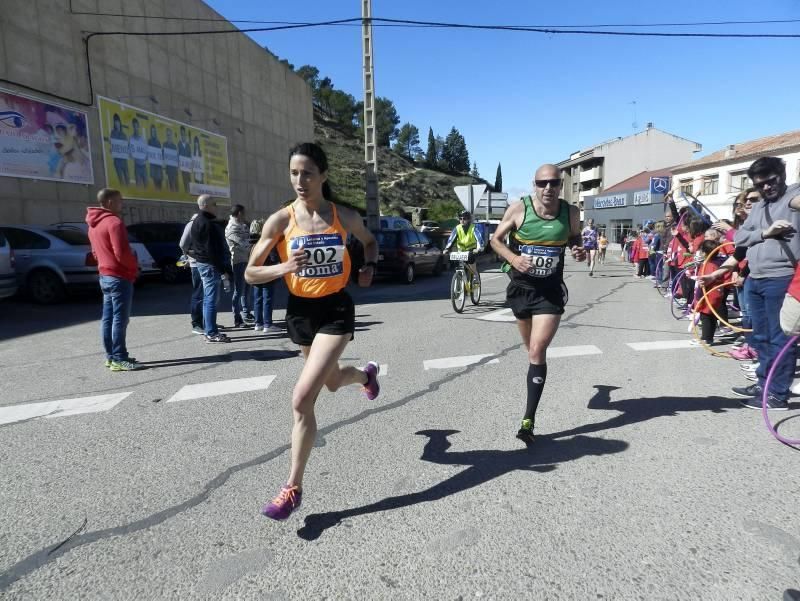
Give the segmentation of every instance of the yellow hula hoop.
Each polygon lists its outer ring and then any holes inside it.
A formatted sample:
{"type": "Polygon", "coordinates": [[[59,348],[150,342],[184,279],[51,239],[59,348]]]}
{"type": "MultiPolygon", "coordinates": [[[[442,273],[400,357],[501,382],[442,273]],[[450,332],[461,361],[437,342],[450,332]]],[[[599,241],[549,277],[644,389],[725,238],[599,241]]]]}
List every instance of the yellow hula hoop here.
{"type": "MultiPolygon", "coordinates": [[[[752,328],[748,329],[735,326],[724,320],[713,306],[708,299],[708,294],[724,286],[730,285],[727,283],[723,283],[716,286],[710,290],[706,290],[705,286],[701,281],[700,286],[703,294],[702,298],[713,314],[718,320],[720,322],[735,332],[742,333],[748,333],[753,331],[752,328]]],[[[702,265],[704,272],[706,266],[712,257],[722,249],[725,244],[733,244],[729,242],[725,242],[709,253],[702,265]]]]}
{"type": "MultiPolygon", "coordinates": [[[[734,358],[726,352],[722,352],[716,351],[709,346],[706,342],[701,339],[698,333],[698,322],[694,322],[693,329],[693,333],[694,337],[706,351],[710,353],[712,356],[730,359],[734,358]]],[[[690,318],[694,320],[694,317],[690,318]]]]}

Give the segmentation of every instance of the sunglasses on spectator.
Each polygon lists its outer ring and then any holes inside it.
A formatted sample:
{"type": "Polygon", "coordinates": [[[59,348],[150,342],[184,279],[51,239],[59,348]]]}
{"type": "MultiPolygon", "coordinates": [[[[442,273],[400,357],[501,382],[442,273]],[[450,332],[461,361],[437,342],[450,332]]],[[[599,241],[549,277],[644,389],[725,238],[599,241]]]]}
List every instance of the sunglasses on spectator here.
{"type": "Polygon", "coordinates": [[[747,198],[746,196],[745,202],[749,202],[752,203],[757,202],[761,200],[761,197],[759,196],[748,196],[747,198]]]}
{"type": "Polygon", "coordinates": [[[759,189],[763,189],[763,188],[768,185],[773,188],[778,182],[778,175],[774,175],[767,179],[760,182],[754,182],[754,187],[759,189]]]}
{"type": "Polygon", "coordinates": [[[535,180],[536,187],[544,189],[549,185],[552,189],[560,186],[563,180],[559,179],[547,179],[545,180],[535,180]]]}

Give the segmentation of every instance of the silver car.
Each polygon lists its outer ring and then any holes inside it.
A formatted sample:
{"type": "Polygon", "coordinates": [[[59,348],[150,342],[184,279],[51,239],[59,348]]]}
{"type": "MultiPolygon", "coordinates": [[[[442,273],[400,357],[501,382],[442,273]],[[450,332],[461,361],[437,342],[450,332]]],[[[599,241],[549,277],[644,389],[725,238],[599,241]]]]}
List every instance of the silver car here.
{"type": "Polygon", "coordinates": [[[0,232],[0,298],[6,298],[12,296],[16,293],[18,288],[15,270],[15,257],[14,252],[3,234],[0,232]]]}
{"type": "Polygon", "coordinates": [[[7,240],[15,254],[15,265],[18,285],[37,303],[48,304],[62,301],[70,289],[98,287],[98,271],[97,262],[92,252],[87,235],[77,230],[23,225],[1,225],[0,232],[7,240]]]}
{"type": "MultiPolygon", "coordinates": [[[[128,231],[129,243],[137,259],[139,270],[139,275],[137,279],[137,284],[144,279],[152,279],[161,277],[161,269],[150,254],[145,245],[138,240],[128,231]]],[[[61,222],[52,224],[51,228],[66,229],[73,229],[78,230],[88,235],[88,224],[85,222],[61,222]]]]}

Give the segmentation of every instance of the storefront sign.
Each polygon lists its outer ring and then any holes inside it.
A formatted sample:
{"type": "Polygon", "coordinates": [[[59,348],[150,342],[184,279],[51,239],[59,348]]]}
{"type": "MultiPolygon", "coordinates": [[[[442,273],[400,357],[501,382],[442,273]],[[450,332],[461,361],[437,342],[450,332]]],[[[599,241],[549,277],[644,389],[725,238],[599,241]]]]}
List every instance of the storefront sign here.
{"type": "Polygon", "coordinates": [[[224,198],[230,198],[230,185],[226,137],[222,136],[100,96],[98,102],[103,142],[103,152],[107,185],[120,190],[125,197],[142,199],[191,202],[201,193],[224,198]]]}
{"type": "Polygon", "coordinates": [[[94,183],[86,113],[66,107],[0,90],[0,176],[25,178],[84,184],[94,183]]]}
{"type": "Polygon", "coordinates": [[[651,195],[649,191],[642,191],[633,193],[633,206],[643,205],[647,205],[651,204],[652,200],[651,195]]]}
{"type": "Polygon", "coordinates": [[[626,206],[626,196],[624,195],[614,195],[595,198],[593,202],[593,208],[597,209],[614,208],[626,206]]]}

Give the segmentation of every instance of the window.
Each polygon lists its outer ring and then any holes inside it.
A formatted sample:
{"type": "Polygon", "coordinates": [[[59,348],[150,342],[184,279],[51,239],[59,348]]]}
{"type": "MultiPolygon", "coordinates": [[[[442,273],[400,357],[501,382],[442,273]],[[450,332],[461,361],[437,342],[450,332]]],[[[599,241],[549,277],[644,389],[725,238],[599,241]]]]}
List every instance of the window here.
{"type": "Polygon", "coordinates": [[[419,243],[418,232],[411,230],[405,230],[403,233],[404,239],[408,248],[415,248],[419,247],[419,243]]]}
{"type": "Polygon", "coordinates": [[[740,192],[752,186],[752,182],[747,175],[746,171],[730,172],[730,187],[729,192],[736,193],[740,192]]]}
{"type": "Polygon", "coordinates": [[[396,248],[398,240],[398,232],[388,231],[382,231],[375,234],[378,244],[380,248],[396,248]]]}
{"type": "Polygon", "coordinates": [[[432,244],[430,240],[424,233],[418,232],[417,235],[421,244],[426,247],[428,247],[432,244]]]}
{"type": "Polygon", "coordinates": [[[50,248],[50,241],[45,237],[32,231],[14,228],[4,228],[2,231],[8,239],[10,246],[14,249],[24,250],[45,249],[50,248]]]}
{"type": "Polygon", "coordinates": [[[573,194],[577,195],[578,193],[579,188],[579,184],[576,182],[574,183],[573,184],[573,194]]]}
{"type": "Polygon", "coordinates": [[[680,191],[686,194],[693,194],[693,179],[685,179],[680,181],[680,191]]]}
{"type": "Polygon", "coordinates": [[[713,175],[711,176],[703,176],[702,195],[714,195],[718,193],[719,175],[713,175]]]}
{"type": "Polygon", "coordinates": [[[63,241],[72,246],[84,245],[89,246],[90,242],[87,235],[81,231],[65,229],[66,230],[47,230],[48,234],[63,241]]]}

